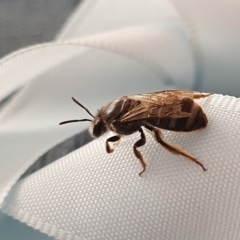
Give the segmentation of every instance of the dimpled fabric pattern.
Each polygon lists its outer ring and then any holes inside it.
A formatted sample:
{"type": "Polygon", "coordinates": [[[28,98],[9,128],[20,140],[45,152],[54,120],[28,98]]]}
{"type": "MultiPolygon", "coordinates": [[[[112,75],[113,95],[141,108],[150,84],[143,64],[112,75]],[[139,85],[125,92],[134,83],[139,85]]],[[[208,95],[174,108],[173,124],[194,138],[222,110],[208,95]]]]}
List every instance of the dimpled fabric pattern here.
{"type": "Polygon", "coordinates": [[[148,165],[147,170],[140,179],[138,173],[142,170],[139,162],[133,154],[132,147],[139,137],[139,132],[121,140],[112,154],[106,154],[105,146],[106,135],[73,152],[17,183],[13,188],[3,204],[3,211],[12,216],[45,233],[58,239],[156,239],[201,240],[236,239],[240,239],[240,187],[239,183],[240,175],[240,150],[239,146],[240,134],[240,99],[215,94],[199,102],[208,116],[209,124],[205,130],[188,133],[163,132],[167,141],[181,146],[200,160],[208,170],[204,173],[198,165],[181,156],[171,154],[153,140],[151,134],[147,133],[147,143],[140,149],[148,165]]]}

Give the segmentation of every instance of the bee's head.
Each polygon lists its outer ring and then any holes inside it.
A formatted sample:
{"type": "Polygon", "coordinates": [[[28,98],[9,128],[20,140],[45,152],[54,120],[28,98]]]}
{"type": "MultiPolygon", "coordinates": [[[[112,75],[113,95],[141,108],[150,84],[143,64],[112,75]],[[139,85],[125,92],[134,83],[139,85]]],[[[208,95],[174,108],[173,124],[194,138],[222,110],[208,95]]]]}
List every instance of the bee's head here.
{"type": "Polygon", "coordinates": [[[97,138],[104,134],[107,130],[106,124],[105,123],[103,119],[104,119],[102,115],[102,111],[101,110],[97,113],[96,117],[93,118],[92,123],[89,129],[89,131],[92,136],[97,138]]]}
{"type": "Polygon", "coordinates": [[[91,127],[90,125],[89,131],[92,137],[96,137],[97,138],[104,134],[107,130],[106,125],[103,120],[103,116],[102,115],[103,111],[101,110],[99,110],[96,116],[96,117],[92,114],[91,113],[89,110],[76,100],[77,99],[72,98],[73,101],[88,112],[93,118],[92,120],[88,119],[72,120],[65,121],[60,123],[60,125],[68,123],[84,121],[88,121],[92,122],[91,127]]]}

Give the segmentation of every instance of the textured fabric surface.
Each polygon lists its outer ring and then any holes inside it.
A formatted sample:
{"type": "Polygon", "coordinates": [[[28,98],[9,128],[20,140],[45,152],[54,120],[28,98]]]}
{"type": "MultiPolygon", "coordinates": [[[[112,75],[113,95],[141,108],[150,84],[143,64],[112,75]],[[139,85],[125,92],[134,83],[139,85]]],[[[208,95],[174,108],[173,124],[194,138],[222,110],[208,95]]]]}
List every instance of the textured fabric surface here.
{"type": "Polygon", "coordinates": [[[58,144],[54,147],[48,151],[36,160],[33,165],[29,167],[29,169],[20,177],[23,178],[35,172],[53,162],[57,160],[61,157],[64,156],[89,142],[93,139],[90,135],[88,131],[89,130],[85,130],[80,133],[73,136],[67,139],[63,142],[58,144]]]}
{"type": "Polygon", "coordinates": [[[106,136],[94,141],[34,174],[16,184],[6,199],[3,208],[5,212],[58,239],[202,239],[238,239],[240,235],[240,224],[239,207],[240,188],[238,182],[240,176],[239,121],[240,100],[232,97],[217,95],[213,95],[200,102],[210,120],[207,129],[190,133],[183,133],[165,132],[165,140],[180,145],[200,160],[208,170],[204,173],[199,166],[183,157],[173,155],[165,150],[156,143],[150,134],[147,134],[147,143],[141,149],[149,167],[141,179],[138,175],[141,168],[132,151],[132,145],[139,138],[139,134],[135,134],[122,140],[116,148],[114,153],[109,155],[105,152],[104,143],[106,136]]]}

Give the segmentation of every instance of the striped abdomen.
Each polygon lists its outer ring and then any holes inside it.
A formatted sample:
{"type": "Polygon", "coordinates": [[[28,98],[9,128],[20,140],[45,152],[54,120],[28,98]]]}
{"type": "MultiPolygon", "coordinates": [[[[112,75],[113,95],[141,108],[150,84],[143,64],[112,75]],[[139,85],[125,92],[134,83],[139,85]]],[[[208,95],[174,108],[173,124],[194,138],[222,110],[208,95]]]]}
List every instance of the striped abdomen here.
{"type": "Polygon", "coordinates": [[[191,116],[186,118],[170,118],[172,117],[166,118],[156,118],[148,119],[147,122],[156,127],[168,130],[177,131],[182,131],[184,132],[191,131],[199,129],[206,127],[206,126],[208,122],[207,118],[201,107],[190,98],[186,98],[182,100],[182,111],[186,112],[191,113],[191,116]]]}

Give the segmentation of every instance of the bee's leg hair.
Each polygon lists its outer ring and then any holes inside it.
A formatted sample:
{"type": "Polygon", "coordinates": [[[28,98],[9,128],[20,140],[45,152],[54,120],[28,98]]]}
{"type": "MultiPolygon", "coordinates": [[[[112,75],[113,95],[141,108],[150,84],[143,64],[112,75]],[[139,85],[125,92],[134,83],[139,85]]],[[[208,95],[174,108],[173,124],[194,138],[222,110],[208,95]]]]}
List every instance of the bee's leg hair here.
{"type": "Polygon", "coordinates": [[[109,142],[116,142],[120,140],[121,136],[117,135],[115,136],[113,136],[107,139],[106,142],[106,149],[107,153],[111,153],[115,150],[114,149],[110,147],[109,142]]]}
{"type": "Polygon", "coordinates": [[[142,128],[140,128],[139,131],[141,134],[141,139],[136,142],[133,147],[133,149],[135,156],[139,159],[140,163],[143,168],[143,169],[139,174],[140,178],[142,174],[144,172],[145,172],[147,166],[140,151],[136,149],[139,147],[143,146],[146,142],[146,138],[142,128]]]}
{"type": "Polygon", "coordinates": [[[163,140],[161,131],[157,128],[151,125],[147,124],[145,124],[145,127],[151,131],[153,132],[155,140],[162,145],[165,149],[174,154],[181,155],[182,155],[191,160],[202,167],[203,171],[205,171],[207,170],[201,162],[196,159],[196,158],[180,147],[175,145],[172,145],[168,143],[163,140]]]}

